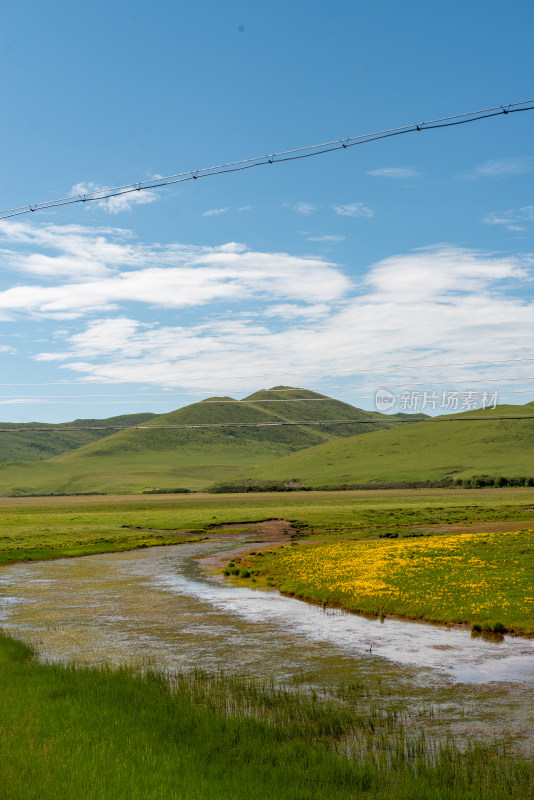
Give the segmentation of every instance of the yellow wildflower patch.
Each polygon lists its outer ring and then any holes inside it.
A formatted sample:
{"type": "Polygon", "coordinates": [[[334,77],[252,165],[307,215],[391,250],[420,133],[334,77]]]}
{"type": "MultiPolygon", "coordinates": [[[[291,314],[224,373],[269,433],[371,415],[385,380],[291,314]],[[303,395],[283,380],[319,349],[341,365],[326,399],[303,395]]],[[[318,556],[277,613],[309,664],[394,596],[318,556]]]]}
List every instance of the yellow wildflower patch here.
{"type": "Polygon", "coordinates": [[[388,540],[347,541],[282,548],[261,558],[248,560],[248,569],[259,568],[287,593],[325,603],[338,604],[351,610],[374,614],[396,614],[435,621],[471,623],[474,628],[497,630],[503,629],[534,633],[532,590],[534,583],[534,532],[530,530],[517,531],[457,534],[388,540]]]}

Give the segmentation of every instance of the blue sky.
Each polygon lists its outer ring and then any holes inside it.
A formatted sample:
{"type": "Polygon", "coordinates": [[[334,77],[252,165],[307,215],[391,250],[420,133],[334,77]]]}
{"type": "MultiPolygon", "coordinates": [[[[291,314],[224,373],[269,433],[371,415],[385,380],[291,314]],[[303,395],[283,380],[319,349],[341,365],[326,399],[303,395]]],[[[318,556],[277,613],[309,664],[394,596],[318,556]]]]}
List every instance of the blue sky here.
{"type": "MultiPolygon", "coordinates": [[[[534,399],[534,364],[531,346],[533,332],[534,111],[444,130],[411,134],[304,161],[211,178],[136,196],[131,200],[61,208],[0,222],[0,418],[6,421],[58,421],[147,410],[162,412],[210,394],[243,395],[274,384],[305,385],[372,409],[377,386],[400,391],[499,391],[502,402],[523,403],[534,399]],[[480,361],[507,361],[492,365],[427,367],[480,361]]],[[[0,44],[2,121],[0,203],[2,209],[247,157],[534,97],[531,38],[534,8],[530,0],[503,2],[337,2],[331,9],[318,2],[91,2],[31,2],[2,10],[0,44]]]]}

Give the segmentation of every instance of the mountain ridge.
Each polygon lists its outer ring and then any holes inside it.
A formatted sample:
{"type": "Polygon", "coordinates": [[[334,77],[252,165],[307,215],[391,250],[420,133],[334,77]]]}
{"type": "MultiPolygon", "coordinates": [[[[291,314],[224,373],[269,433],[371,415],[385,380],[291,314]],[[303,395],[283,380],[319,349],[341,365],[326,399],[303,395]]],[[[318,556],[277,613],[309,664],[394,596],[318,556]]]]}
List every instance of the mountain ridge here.
{"type": "Polygon", "coordinates": [[[393,424],[386,416],[376,412],[369,412],[309,390],[291,387],[274,387],[256,392],[242,400],[226,397],[208,398],[147,420],[141,429],[120,431],[34,464],[23,462],[0,465],[0,492],[21,494],[39,492],[73,493],[90,491],[127,492],[174,488],[202,489],[216,481],[230,478],[247,468],[269,462],[291,453],[341,437],[367,434],[376,428],[387,428],[393,424]],[[328,424],[335,419],[347,420],[340,424],[328,424]],[[164,426],[182,426],[171,431],[164,426]],[[203,425],[214,427],[193,427],[203,425]]]}

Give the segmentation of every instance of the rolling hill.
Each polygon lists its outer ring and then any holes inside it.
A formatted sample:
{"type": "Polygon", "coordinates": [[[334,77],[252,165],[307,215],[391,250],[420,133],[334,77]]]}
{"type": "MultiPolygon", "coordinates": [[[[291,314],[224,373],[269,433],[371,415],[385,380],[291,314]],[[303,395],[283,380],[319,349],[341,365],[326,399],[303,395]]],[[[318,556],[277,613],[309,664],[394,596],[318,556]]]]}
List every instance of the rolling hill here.
{"type": "Polygon", "coordinates": [[[287,456],[245,472],[239,478],[238,483],[269,481],[284,482],[297,481],[307,486],[316,487],[431,480],[447,478],[466,478],[476,474],[512,477],[523,475],[534,476],[534,419],[506,420],[507,416],[534,416],[534,402],[522,406],[502,405],[493,410],[473,411],[431,419],[415,425],[399,425],[391,429],[376,431],[365,437],[352,437],[328,442],[287,456]],[[473,417],[484,417],[484,421],[467,421],[473,417]]]}
{"type": "Polygon", "coordinates": [[[393,418],[374,412],[367,412],[342,402],[311,391],[289,387],[276,387],[253,394],[241,401],[226,397],[210,398],[148,420],[142,429],[121,431],[67,453],[39,462],[6,463],[0,466],[0,493],[21,495],[40,493],[127,492],[177,488],[202,489],[216,481],[231,479],[248,468],[265,464],[288,454],[342,437],[369,434],[372,429],[391,427],[393,418]],[[196,425],[214,427],[181,427],[169,430],[166,426],[192,426],[196,425]],[[320,425],[304,424],[320,420],[320,425]],[[229,427],[220,427],[224,423],[234,423],[229,427]]]}
{"type": "Polygon", "coordinates": [[[147,412],[138,414],[124,415],[103,419],[79,419],[57,425],[36,422],[26,423],[0,423],[0,462],[44,460],[78,448],[109,435],[109,431],[103,430],[99,431],[90,429],[94,426],[111,426],[136,425],[147,421],[158,415],[147,412]],[[66,428],[87,428],[87,430],[62,430],[62,425],[66,428]],[[43,428],[47,430],[35,430],[43,428]]]}

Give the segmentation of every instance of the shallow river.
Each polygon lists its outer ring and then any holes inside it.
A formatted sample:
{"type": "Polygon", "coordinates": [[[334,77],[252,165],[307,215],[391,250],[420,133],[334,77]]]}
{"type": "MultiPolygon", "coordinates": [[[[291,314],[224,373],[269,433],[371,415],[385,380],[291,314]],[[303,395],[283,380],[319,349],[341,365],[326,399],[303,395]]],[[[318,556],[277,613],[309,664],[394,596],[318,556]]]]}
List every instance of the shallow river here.
{"type": "Polygon", "coordinates": [[[208,576],[193,557],[236,547],[236,543],[209,542],[15,565],[0,569],[0,626],[5,632],[35,644],[44,659],[84,663],[141,664],[163,669],[200,668],[254,674],[284,682],[301,673],[319,680],[351,680],[357,666],[372,674],[374,670],[402,669],[426,682],[445,679],[446,683],[534,682],[534,639],[505,637],[490,641],[464,630],[388,619],[381,621],[310,605],[278,594],[226,585],[208,576]]]}

